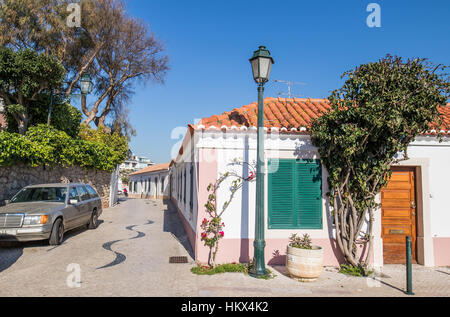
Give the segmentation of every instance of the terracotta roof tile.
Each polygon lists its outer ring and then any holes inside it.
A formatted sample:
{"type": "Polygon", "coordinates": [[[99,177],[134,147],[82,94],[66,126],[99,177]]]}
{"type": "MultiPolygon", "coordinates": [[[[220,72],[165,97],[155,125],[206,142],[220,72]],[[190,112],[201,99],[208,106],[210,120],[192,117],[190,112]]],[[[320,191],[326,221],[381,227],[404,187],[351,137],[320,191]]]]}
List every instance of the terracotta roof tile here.
{"type": "Polygon", "coordinates": [[[152,172],[167,170],[169,169],[170,163],[165,163],[163,164],[159,164],[147,167],[137,171],[129,175],[137,175],[152,172]]]}
{"type": "MultiPolygon", "coordinates": [[[[300,130],[303,128],[309,129],[313,119],[317,118],[331,109],[329,101],[325,99],[277,98],[268,97],[264,101],[265,105],[264,110],[264,126],[269,129],[274,127],[279,129],[286,128],[289,133],[292,128],[300,130]]],[[[232,125],[239,128],[244,126],[248,128],[257,126],[257,103],[255,102],[222,114],[202,119],[199,124],[207,128],[214,126],[220,129],[223,125],[230,129],[232,125]]],[[[435,134],[442,130],[445,134],[450,135],[450,104],[438,107],[441,114],[442,122],[440,129],[434,125],[430,125],[430,130],[440,130],[435,132],[429,131],[423,134],[435,134]]]]}

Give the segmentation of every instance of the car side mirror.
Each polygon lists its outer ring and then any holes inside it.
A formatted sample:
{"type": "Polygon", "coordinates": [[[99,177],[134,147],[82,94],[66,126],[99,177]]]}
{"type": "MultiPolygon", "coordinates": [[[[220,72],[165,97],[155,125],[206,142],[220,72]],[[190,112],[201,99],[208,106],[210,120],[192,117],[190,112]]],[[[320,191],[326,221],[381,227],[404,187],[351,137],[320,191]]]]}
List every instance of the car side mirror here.
{"type": "Polygon", "coordinates": [[[78,200],[74,199],[70,199],[69,202],[70,205],[76,205],[78,202],[78,200]]]}

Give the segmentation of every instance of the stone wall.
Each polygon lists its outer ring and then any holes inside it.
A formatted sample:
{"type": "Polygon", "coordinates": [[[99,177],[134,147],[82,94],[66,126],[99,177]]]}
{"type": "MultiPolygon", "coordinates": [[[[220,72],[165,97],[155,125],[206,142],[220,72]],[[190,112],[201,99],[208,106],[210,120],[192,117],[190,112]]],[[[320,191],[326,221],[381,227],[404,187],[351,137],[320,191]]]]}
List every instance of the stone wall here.
{"type": "Polygon", "coordinates": [[[0,166],[0,206],[3,205],[5,200],[9,200],[22,188],[29,185],[55,183],[88,183],[93,186],[101,197],[103,206],[105,208],[109,207],[111,174],[110,172],[95,170],[90,170],[79,167],[71,167],[67,168],[58,166],[56,167],[37,167],[35,168],[22,165],[15,165],[8,167],[0,166]]]}

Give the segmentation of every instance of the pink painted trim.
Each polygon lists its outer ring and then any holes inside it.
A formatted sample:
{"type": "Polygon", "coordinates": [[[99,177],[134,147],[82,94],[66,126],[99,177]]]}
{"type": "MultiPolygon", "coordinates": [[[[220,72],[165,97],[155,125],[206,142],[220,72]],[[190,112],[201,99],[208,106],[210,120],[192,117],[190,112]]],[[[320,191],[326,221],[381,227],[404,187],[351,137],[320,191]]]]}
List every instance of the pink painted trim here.
{"type": "Polygon", "coordinates": [[[198,177],[197,198],[197,217],[195,226],[196,228],[196,237],[195,259],[197,260],[204,257],[204,251],[209,252],[209,248],[205,247],[201,239],[201,230],[200,226],[204,218],[209,218],[204,207],[207,202],[209,194],[207,189],[210,184],[216,182],[218,175],[218,170],[217,149],[199,149],[198,177]]]}
{"type": "MultiPolygon", "coordinates": [[[[216,260],[217,263],[230,263],[234,262],[247,263],[253,256],[253,240],[249,239],[222,239],[219,244],[219,251],[216,260]]],[[[273,265],[285,265],[286,259],[286,251],[288,243],[288,239],[266,239],[265,258],[266,264],[273,265]]],[[[344,263],[342,254],[339,249],[339,248],[333,239],[313,239],[313,244],[323,247],[324,253],[324,266],[338,266],[342,263],[344,263]]],[[[209,248],[202,245],[199,245],[196,251],[196,260],[202,263],[208,263],[209,248]]]]}
{"type": "Polygon", "coordinates": [[[435,261],[435,265],[436,267],[443,266],[449,266],[450,264],[450,237],[441,237],[437,238],[433,238],[434,253],[435,261]]]}

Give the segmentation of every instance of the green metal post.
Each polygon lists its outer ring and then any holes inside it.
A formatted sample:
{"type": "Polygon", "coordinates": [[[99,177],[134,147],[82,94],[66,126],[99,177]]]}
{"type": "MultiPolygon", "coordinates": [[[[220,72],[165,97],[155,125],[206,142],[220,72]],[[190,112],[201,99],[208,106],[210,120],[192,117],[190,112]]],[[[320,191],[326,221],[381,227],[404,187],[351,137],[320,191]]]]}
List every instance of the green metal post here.
{"type": "Polygon", "coordinates": [[[265,177],[264,150],[264,88],[263,84],[259,84],[258,89],[258,119],[257,142],[257,164],[256,187],[256,210],[255,229],[254,252],[254,271],[249,274],[255,277],[261,276],[266,274],[264,251],[266,244],[264,238],[264,181],[265,177]]]}
{"type": "Polygon", "coordinates": [[[412,239],[409,235],[406,238],[406,266],[407,290],[406,294],[409,295],[414,295],[412,288],[412,239]]]}

